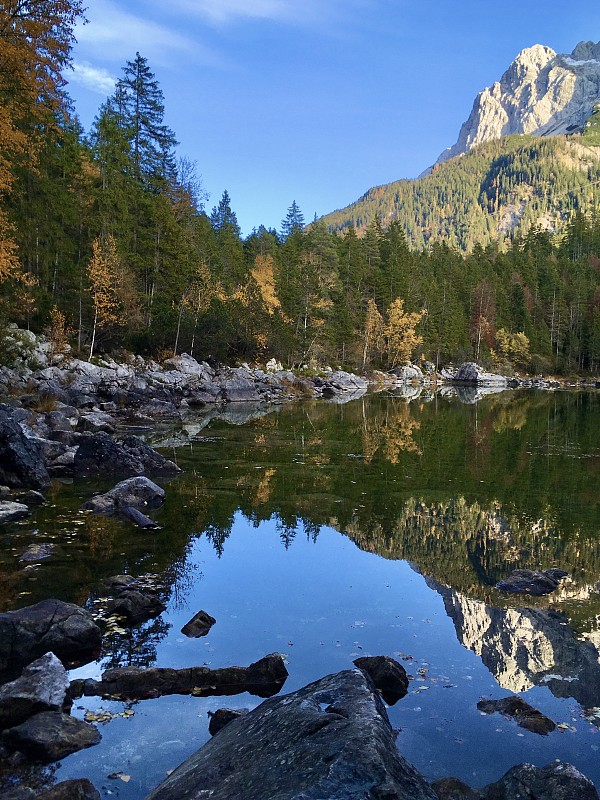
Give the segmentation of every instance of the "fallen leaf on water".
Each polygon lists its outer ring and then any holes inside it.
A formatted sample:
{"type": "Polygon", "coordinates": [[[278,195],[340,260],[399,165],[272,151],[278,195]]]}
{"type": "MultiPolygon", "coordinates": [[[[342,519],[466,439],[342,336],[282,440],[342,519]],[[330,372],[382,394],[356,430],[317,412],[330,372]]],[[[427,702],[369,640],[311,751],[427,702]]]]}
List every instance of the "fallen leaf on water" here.
{"type": "Polygon", "coordinates": [[[127,783],[131,780],[131,776],[123,773],[124,772],[114,772],[116,773],[112,773],[107,776],[110,779],[119,779],[126,783],[127,783]]]}

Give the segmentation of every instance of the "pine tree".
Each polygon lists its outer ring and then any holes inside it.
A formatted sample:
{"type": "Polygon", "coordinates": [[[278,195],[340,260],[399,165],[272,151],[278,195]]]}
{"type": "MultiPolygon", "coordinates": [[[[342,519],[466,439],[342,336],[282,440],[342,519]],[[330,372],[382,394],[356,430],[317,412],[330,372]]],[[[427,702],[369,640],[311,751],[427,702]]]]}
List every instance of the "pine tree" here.
{"type": "Polygon", "coordinates": [[[288,210],[286,216],[281,223],[281,237],[284,242],[289,236],[295,232],[301,232],[305,225],[304,217],[295,200],[294,200],[288,210]]]}

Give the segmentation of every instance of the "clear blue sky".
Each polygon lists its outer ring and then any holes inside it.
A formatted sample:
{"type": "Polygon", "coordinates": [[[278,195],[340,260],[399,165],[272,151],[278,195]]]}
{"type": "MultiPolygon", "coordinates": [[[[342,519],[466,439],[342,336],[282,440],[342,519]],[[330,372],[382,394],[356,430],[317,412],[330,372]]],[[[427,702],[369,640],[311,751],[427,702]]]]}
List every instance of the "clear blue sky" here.
{"type": "Polygon", "coordinates": [[[600,0],[503,0],[313,0],[89,0],[88,24],[78,28],[69,90],[86,130],[125,62],[139,51],[155,74],[165,95],[166,121],[180,140],[180,153],[196,161],[212,208],[227,188],[244,233],[261,224],[278,229],[290,203],[295,199],[308,220],[354,201],[370,187],[404,177],[415,177],[455,140],[478,91],[497,80],[519,51],[538,42],[566,54],[581,40],[600,41],[600,0]]]}

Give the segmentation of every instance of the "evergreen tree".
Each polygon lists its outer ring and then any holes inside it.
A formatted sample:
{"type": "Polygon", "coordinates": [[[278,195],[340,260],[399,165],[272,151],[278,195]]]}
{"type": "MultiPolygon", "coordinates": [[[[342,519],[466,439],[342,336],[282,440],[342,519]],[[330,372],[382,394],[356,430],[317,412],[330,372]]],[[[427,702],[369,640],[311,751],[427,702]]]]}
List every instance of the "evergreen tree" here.
{"type": "Polygon", "coordinates": [[[284,242],[293,232],[301,232],[305,225],[304,217],[295,200],[294,200],[288,210],[286,216],[281,223],[281,237],[284,242]]]}

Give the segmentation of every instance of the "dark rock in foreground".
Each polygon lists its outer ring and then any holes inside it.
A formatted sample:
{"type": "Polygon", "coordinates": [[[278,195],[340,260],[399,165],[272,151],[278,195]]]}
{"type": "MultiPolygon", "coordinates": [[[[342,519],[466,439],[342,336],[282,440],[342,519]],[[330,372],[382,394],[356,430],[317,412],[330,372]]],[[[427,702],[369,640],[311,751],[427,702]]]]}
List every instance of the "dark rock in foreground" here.
{"type": "Polygon", "coordinates": [[[556,761],[542,768],[527,764],[523,764],[513,767],[497,782],[486,787],[482,796],[485,800],[517,800],[522,797],[531,800],[598,800],[598,794],[592,782],[572,765],[564,762],[556,761]]]}
{"type": "Polygon", "coordinates": [[[102,637],[101,632],[89,613],[78,606],[53,599],[49,599],[32,606],[0,614],[0,677],[5,680],[18,674],[21,668],[48,652],[52,652],[67,666],[83,664],[93,660],[100,648],[102,637]]]}
{"type": "Polygon", "coordinates": [[[481,711],[487,714],[498,712],[504,716],[512,718],[516,721],[519,726],[527,730],[541,735],[545,735],[555,730],[556,726],[553,721],[518,696],[512,696],[496,700],[482,700],[477,703],[477,708],[481,711]]]}
{"type": "Polygon", "coordinates": [[[436,781],[432,785],[439,800],[598,800],[598,794],[592,782],[572,765],[565,762],[556,761],[542,768],[525,763],[512,768],[498,781],[478,790],[469,787],[461,781],[454,778],[448,778],[436,781]]]}
{"type": "Polygon", "coordinates": [[[101,739],[101,735],[95,727],[59,711],[48,711],[35,715],[20,725],[6,730],[3,735],[3,742],[10,748],[23,753],[32,759],[44,763],[58,760],[80,750],[97,744],[101,739]]]}
{"type": "Polygon", "coordinates": [[[0,405],[0,483],[13,488],[31,488],[43,491],[50,485],[50,477],[44,464],[44,460],[41,448],[37,441],[27,438],[19,425],[12,417],[12,409],[5,405],[0,405]]]}
{"type": "Polygon", "coordinates": [[[367,656],[355,659],[353,663],[370,677],[378,691],[380,691],[383,699],[388,705],[392,705],[407,694],[409,682],[407,674],[403,666],[389,656],[367,656]]]}
{"type": "Polygon", "coordinates": [[[217,669],[211,669],[207,667],[193,667],[180,669],[164,668],[141,669],[133,667],[115,668],[104,672],[101,681],[87,680],[78,680],[71,683],[71,697],[100,695],[132,700],[151,698],[171,694],[193,694],[197,696],[210,696],[231,695],[247,692],[262,697],[270,697],[280,691],[288,675],[281,654],[271,654],[246,667],[235,666],[217,669]]]}
{"type": "Polygon", "coordinates": [[[216,623],[216,619],[206,612],[201,610],[187,623],[183,627],[181,630],[183,634],[191,638],[197,638],[207,635],[212,626],[216,623]]]}
{"type": "Polygon", "coordinates": [[[379,798],[389,800],[435,800],[435,794],[420,774],[399,754],[384,706],[367,677],[359,670],[348,670],[322,679],[289,695],[268,700],[246,715],[229,723],[223,730],[176,770],[148,796],[147,800],[190,800],[206,796],[214,800],[264,800],[271,797],[280,800],[363,800],[379,798]]]}
{"type": "Polygon", "coordinates": [[[100,800],[100,794],[89,780],[85,779],[74,779],[61,782],[57,784],[49,790],[44,792],[38,796],[37,800],[100,800]]]}
{"type": "Polygon", "coordinates": [[[62,706],[69,684],[65,668],[56,656],[52,653],[47,653],[24,669],[22,675],[17,679],[0,687],[0,729],[15,726],[37,713],[49,710],[57,710],[62,706]]]}
{"type": "Polygon", "coordinates": [[[221,730],[228,724],[234,720],[248,713],[248,709],[236,709],[220,708],[213,712],[209,712],[210,719],[209,724],[209,733],[213,736],[221,730]]]}
{"type": "Polygon", "coordinates": [[[541,596],[549,593],[558,588],[560,579],[567,576],[567,573],[561,570],[552,569],[541,572],[523,569],[516,569],[506,579],[502,580],[496,584],[496,588],[506,592],[522,594],[530,594],[536,596],[541,596]]]}

